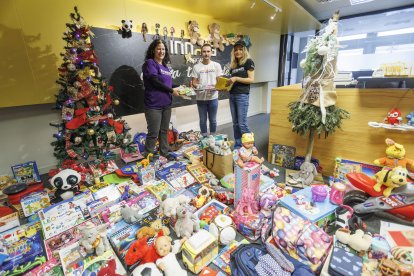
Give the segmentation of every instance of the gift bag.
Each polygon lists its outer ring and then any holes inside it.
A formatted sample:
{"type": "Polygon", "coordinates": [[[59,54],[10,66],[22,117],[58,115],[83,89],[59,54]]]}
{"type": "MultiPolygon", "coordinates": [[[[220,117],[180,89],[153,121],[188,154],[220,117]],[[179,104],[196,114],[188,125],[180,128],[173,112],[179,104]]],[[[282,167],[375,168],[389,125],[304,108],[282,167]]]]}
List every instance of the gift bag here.
{"type": "Polygon", "coordinates": [[[203,149],[203,163],[217,178],[221,178],[228,174],[233,173],[233,154],[223,155],[216,154],[206,149],[203,149]]]}

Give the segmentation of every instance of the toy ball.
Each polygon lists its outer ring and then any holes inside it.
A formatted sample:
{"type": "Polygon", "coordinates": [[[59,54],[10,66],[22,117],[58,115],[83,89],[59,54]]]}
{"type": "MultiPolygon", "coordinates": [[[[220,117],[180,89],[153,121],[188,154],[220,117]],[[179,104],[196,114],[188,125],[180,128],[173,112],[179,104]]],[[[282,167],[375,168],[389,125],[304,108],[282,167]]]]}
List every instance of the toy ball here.
{"type": "Polygon", "coordinates": [[[140,152],[144,152],[145,150],[146,133],[140,132],[142,133],[138,133],[134,136],[133,141],[136,145],[137,143],[140,152]]]}
{"type": "Polygon", "coordinates": [[[213,223],[210,224],[209,228],[209,232],[214,236],[218,238],[219,242],[223,245],[227,245],[231,243],[236,237],[236,231],[235,231],[232,219],[229,216],[221,214],[214,219],[213,223]]]}

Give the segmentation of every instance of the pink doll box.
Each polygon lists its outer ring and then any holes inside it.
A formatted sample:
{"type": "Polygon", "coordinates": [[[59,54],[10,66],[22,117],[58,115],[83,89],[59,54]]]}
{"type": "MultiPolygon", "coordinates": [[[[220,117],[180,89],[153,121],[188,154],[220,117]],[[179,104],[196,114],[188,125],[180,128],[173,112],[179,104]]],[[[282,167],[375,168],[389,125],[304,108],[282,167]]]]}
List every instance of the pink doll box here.
{"type": "MultiPolygon", "coordinates": [[[[255,200],[252,204],[258,206],[259,200],[260,178],[260,164],[252,162],[247,162],[249,163],[245,163],[245,167],[241,168],[236,165],[235,168],[235,205],[236,209],[241,199],[249,194],[249,198],[255,200]]],[[[254,209],[252,213],[256,213],[254,209]]],[[[258,208],[256,208],[258,214],[258,208]]]]}
{"type": "Polygon", "coordinates": [[[231,216],[236,226],[237,231],[248,239],[252,241],[254,241],[260,238],[262,226],[262,220],[260,219],[259,214],[249,214],[243,215],[236,212],[233,212],[233,213],[229,215],[231,216]]]}

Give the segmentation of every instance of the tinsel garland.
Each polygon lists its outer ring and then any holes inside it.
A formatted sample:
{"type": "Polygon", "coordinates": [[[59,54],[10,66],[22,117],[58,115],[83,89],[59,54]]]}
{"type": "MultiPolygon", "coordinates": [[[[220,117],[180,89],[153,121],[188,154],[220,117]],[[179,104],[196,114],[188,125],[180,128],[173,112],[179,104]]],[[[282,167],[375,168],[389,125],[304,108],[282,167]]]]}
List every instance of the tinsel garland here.
{"type": "Polygon", "coordinates": [[[332,134],[337,128],[341,129],[342,120],[349,118],[350,116],[349,112],[333,105],[326,108],[326,123],[323,125],[322,120],[321,112],[320,108],[311,104],[303,104],[300,108],[300,101],[296,101],[298,102],[293,102],[288,105],[290,112],[288,116],[288,120],[292,123],[292,131],[293,131],[301,135],[306,135],[311,128],[315,129],[315,133],[319,136],[324,132],[325,138],[330,134],[332,134]]]}

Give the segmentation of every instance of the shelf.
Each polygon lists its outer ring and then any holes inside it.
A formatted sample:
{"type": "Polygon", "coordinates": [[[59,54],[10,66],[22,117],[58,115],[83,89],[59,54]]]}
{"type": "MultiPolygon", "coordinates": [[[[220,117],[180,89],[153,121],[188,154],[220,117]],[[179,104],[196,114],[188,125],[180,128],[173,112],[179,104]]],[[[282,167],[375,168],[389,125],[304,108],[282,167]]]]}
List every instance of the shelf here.
{"type": "Polygon", "coordinates": [[[414,126],[408,125],[409,124],[392,125],[384,123],[372,122],[368,122],[368,124],[370,127],[377,128],[382,128],[391,130],[404,131],[414,131],[414,126]]]}

